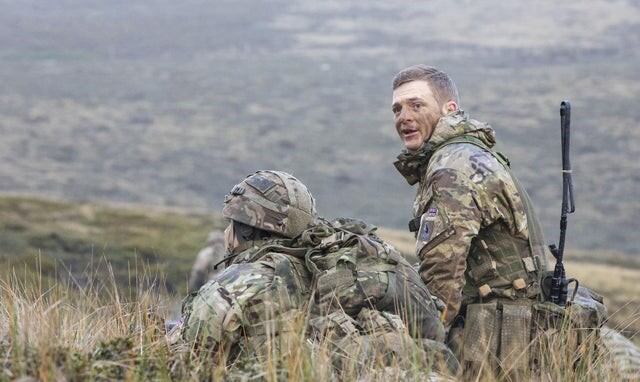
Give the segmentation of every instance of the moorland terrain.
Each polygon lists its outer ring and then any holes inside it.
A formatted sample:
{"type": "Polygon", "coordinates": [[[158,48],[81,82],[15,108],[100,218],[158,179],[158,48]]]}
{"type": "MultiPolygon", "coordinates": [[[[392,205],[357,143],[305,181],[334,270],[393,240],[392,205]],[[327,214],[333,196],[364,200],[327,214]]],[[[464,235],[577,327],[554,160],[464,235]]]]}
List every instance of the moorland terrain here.
{"type": "Polygon", "coordinates": [[[549,240],[556,240],[560,193],[558,105],[566,97],[573,102],[573,160],[578,212],[571,217],[568,246],[579,250],[640,254],[639,228],[640,130],[634,127],[639,119],[640,5],[635,1],[554,2],[444,1],[404,4],[385,1],[314,1],[200,0],[139,2],[62,0],[58,1],[0,1],[0,191],[39,194],[79,201],[101,200],[184,207],[205,212],[219,209],[224,194],[244,175],[261,168],[278,168],[294,173],[311,187],[319,202],[320,213],[327,216],[348,215],[362,218],[378,225],[405,229],[413,192],[390,165],[401,148],[393,128],[389,105],[391,76],[402,67],[422,61],[449,71],[460,87],[463,107],[474,117],[491,123],[540,213],[549,240]]]}

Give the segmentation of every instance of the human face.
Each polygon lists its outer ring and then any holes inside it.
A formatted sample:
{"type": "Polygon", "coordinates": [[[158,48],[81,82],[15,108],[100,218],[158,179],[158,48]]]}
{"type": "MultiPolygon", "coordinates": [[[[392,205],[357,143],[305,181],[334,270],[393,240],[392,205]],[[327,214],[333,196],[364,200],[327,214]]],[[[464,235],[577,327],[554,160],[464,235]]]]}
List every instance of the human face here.
{"type": "Polygon", "coordinates": [[[426,81],[419,80],[405,83],[400,86],[393,91],[392,108],[394,115],[395,127],[407,150],[412,151],[418,150],[425,142],[429,140],[437,123],[444,113],[436,100],[435,96],[429,85],[426,81]]]}

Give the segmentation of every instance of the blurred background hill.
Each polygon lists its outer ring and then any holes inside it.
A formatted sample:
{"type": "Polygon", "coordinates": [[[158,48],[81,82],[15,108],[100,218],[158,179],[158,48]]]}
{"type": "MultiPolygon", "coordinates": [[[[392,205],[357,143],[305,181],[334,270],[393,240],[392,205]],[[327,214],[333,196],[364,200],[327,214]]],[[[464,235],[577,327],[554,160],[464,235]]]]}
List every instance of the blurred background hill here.
{"type": "Polygon", "coordinates": [[[99,200],[180,207],[205,212],[219,209],[224,195],[243,175],[264,167],[291,171],[313,189],[323,215],[353,215],[383,226],[404,229],[409,216],[413,192],[391,166],[402,147],[393,129],[390,108],[390,80],[398,70],[413,63],[428,63],[444,69],[458,82],[464,108],[474,118],[490,122],[539,210],[549,239],[556,240],[560,199],[559,102],[566,97],[573,102],[573,158],[578,211],[571,219],[567,246],[578,250],[617,252],[623,257],[639,253],[640,130],[635,127],[640,114],[637,104],[640,94],[640,3],[633,1],[556,2],[444,1],[405,4],[386,1],[180,1],[156,0],[148,2],[79,0],[41,1],[0,1],[0,191],[46,195],[78,201],[99,200]]]}

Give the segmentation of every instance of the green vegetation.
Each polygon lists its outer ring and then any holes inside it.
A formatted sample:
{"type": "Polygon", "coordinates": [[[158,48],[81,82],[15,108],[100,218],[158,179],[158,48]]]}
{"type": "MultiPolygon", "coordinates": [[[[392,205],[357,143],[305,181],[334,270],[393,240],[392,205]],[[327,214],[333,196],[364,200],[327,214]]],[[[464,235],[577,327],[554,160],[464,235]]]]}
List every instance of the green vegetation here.
{"type": "Polygon", "coordinates": [[[191,214],[186,212],[153,210],[142,207],[118,207],[86,203],[76,204],[42,199],[0,196],[0,268],[4,278],[13,272],[18,276],[35,272],[45,281],[54,279],[63,280],[69,277],[82,288],[89,281],[87,275],[93,275],[92,280],[100,280],[112,272],[114,281],[124,287],[137,285],[136,278],[142,271],[164,277],[161,284],[155,279],[155,286],[165,288],[174,294],[183,294],[186,289],[187,277],[198,249],[203,245],[210,230],[224,228],[225,222],[220,216],[191,214]]]}
{"type": "MultiPolygon", "coordinates": [[[[326,340],[311,344],[307,341],[303,329],[307,318],[303,314],[290,320],[292,329],[288,336],[268,338],[264,345],[265,352],[259,357],[242,357],[229,368],[225,366],[225,353],[215,357],[192,348],[187,344],[173,343],[164,335],[164,321],[170,301],[152,289],[144,289],[146,274],[137,276],[141,283],[128,301],[122,299],[114,282],[108,286],[78,288],[74,285],[59,282],[44,291],[15,277],[0,279],[0,382],[28,376],[44,381],[106,381],[187,380],[200,381],[214,379],[276,381],[319,381],[352,380],[391,381],[418,380],[451,381],[444,374],[446,369],[422,353],[417,353],[404,343],[394,344],[394,351],[405,356],[396,356],[369,348],[357,346],[339,357],[326,340]],[[337,361],[341,367],[334,370],[337,361]]],[[[562,332],[541,340],[539,360],[550,380],[593,381],[621,379],[614,370],[610,370],[606,355],[595,353],[591,346],[582,346],[579,352],[568,351],[567,345],[576,335],[562,332]]],[[[505,380],[494,375],[486,367],[479,370],[480,377],[470,376],[471,380],[488,381],[505,380]]]]}
{"type": "MultiPolygon", "coordinates": [[[[72,203],[38,198],[14,196],[0,196],[0,279],[9,280],[12,276],[27,283],[36,282],[44,288],[60,282],[68,283],[81,290],[95,283],[111,287],[112,282],[129,295],[134,294],[143,281],[146,288],[152,287],[159,292],[168,293],[175,302],[185,294],[188,276],[197,252],[204,244],[209,230],[225,228],[226,223],[221,216],[214,214],[196,214],[185,211],[161,209],[134,205],[124,206],[89,203],[72,203]],[[139,279],[140,274],[145,274],[144,280],[139,279]]],[[[604,296],[611,316],[609,325],[623,332],[640,344],[640,282],[640,265],[636,261],[637,257],[615,253],[578,251],[569,253],[568,273],[604,296]]],[[[413,261],[414,239],[409,232],[382,228],[379,233],[413,261]]]]}

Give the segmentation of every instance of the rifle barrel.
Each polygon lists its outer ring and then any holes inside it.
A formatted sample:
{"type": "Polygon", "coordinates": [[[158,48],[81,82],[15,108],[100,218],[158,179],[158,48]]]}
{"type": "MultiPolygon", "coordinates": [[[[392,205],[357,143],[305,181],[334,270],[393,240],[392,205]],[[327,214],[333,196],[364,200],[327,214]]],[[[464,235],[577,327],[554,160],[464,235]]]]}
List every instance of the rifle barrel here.
{"type": "Polygon", "coordinates": [[[563,189],[562,208],[562,215],[565,216],[569,213],[573,213],[575,210],[572,179],[572,171],[570,159],[570,133],[571,111],[571,106],[570,102],[565,100],[561,102],[560,110],[561,122],[561,136],[562,158],[563,189]]]}
{"type": "MultiPolygon", "coordinates": [[[[556,263],[553,275],[551,281],[550,301],[564,307],[567,300],[567,289],[568,283],[563,262],[563,257],[567,225],[567,214],[575,212],[570,157],[570,129],[571,107],[569,101],[562,101],[560,108],[561,124],[562,175],[563,180],[562,201],[560,224],[560,234],[558,246],[550,245],[549,248],[556,259],[556,263]]],[[[577,289],[577,282],[575,279],[577,289]]]]}

